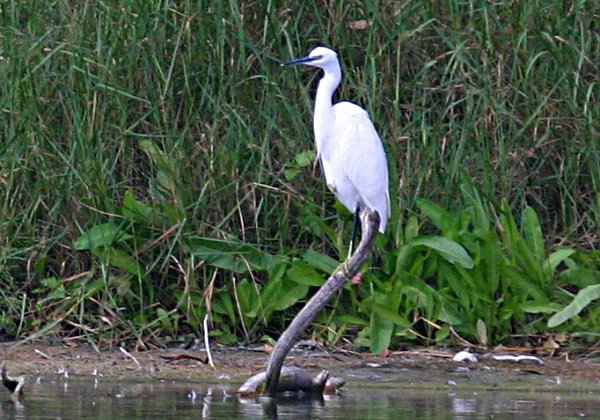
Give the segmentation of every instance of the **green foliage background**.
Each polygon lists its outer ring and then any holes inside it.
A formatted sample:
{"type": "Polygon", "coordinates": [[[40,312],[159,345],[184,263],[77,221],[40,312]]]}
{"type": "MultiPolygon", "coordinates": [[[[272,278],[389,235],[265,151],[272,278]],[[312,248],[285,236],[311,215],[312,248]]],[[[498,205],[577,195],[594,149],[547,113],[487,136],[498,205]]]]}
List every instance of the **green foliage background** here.
{"type": "Polygon", "coordinates": [[[132,338],[173,337],[200,330],[203,316],[210,312],[217,325],[212,335],[223,342],[256,341],[263,333],[275,337],[309,293],[345,255],[352,218],[331,196],[313,163],[311,105],[318,74],[307,69],[282,70],[279,64],[320,44],[335,47],[343,61],[345,79],[338,96],[364,105],[370,112],[389,155],[393,216],[360,289],[349,287],[324,314],[316,329],[332,343],[347,335],[377,351],[404,339],[445,342],[458,336],[487,345],[517,333],[536,334],[547,330],[547,318],[565,308],[578,291],[588,290],[557,327],[569,332],[594,331],[600,318],[595,289],[585,289],[599,282],[600,161],[598,64],[600,60],[599,6],[597,1],[291,1],[39,1],[0,2],[0,333],[5,339],[49,333],[111,344],[132,338]]]}

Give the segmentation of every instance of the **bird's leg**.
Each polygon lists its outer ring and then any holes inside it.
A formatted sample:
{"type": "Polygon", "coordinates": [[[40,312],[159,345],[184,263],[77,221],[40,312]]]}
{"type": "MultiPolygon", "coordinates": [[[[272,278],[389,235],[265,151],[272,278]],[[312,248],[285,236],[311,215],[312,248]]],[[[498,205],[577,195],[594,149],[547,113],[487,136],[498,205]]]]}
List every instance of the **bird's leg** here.
{"type": "Polygon", "coordinates": [[[355,211],[355,215],[353,225],[351,238],[348,256],[349,258],[354,252],[354,244],[360,222],[360,208],[361,207],[357,206],[355,211]]]}

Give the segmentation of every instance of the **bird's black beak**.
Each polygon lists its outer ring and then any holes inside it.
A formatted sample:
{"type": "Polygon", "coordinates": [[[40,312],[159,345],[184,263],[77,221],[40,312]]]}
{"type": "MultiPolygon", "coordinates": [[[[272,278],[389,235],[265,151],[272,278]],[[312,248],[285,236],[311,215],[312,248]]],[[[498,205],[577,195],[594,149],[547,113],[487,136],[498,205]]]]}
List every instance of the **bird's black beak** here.
{"type": "Polygon", "coordinates": [[[309,56],[305,56],[307,57],[298,58],[281,64],[282,67],[287,66],[310,63],[311,62],[319,59],[322,56],[315,56],[311,57],[309,56]]]}

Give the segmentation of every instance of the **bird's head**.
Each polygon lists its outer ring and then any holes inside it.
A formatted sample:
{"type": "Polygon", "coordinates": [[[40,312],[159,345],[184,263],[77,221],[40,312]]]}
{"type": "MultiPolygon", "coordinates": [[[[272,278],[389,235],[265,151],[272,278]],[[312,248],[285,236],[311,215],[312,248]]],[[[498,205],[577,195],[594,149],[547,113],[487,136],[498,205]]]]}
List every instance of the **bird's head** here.
{"type": "Polygon", "coordinates": [[[282,66],[287,66],[299,64],[302,64],[320,68],[324,70],[328,70],[337,67],[339,68],[339,63],[337,53],[329,48],[319,46],[310,51],[307,57],[298,58],[282,64],[282,66]]]}

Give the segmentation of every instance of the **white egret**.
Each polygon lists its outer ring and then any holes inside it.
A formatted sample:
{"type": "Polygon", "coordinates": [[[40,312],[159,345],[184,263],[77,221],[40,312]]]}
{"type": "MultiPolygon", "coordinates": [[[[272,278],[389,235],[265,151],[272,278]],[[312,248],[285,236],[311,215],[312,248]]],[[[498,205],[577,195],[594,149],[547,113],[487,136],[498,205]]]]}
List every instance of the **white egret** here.
{"type": "Polygon", "coordinates": [[[389,187],[387,159],[379,136],[367,112],[356,104],[344,101],[333,105],[332,98],[341,81],[342,75],[337,53],[329,48],[319,46],[313,49],[308,56],[287,62],[283,66],[301,64],[321,68],[324,73],[318,85],[315,101],[314,114],[314,133],[317,152],[317,156],[320,160],[327,184],[342,204],[358,217],[359,212],[366,207],[377,212],[380,218],[379,232],[384,232],[390,213],[389,187]]]}

